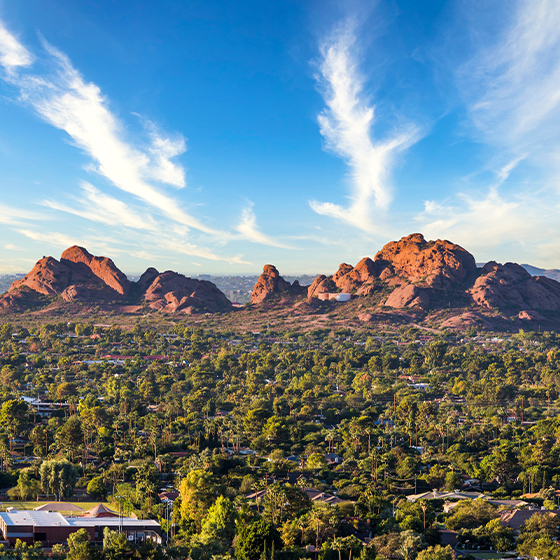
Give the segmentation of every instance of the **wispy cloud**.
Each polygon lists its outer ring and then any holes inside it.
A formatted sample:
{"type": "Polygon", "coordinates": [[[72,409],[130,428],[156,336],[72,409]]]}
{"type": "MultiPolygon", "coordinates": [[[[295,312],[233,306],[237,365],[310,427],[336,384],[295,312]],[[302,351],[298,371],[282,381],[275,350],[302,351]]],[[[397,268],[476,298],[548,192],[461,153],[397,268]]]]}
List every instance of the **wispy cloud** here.
{"type": "Polygon", "coordinates": [[[52,231],[48,232],[42,231],[38,231],[25,228],[21,228],[16,231],[22,235],[34,241],[44,243],[61,248],[67,248],[73,245],[78,245],[93,248],[99,247],[98,243],[91,239],[78,239],[74,236],[70,236],[60,232],[52,231]]]}
{"type": "Polygon", "coordinates": [[[273,238],[270,236],[263,233],[258,227],[256,217],[253,210],[253,203],[243,209],[242,213],[241,220],[236,229],[246,240],[268,246],[289,249],[294,249],[294,248],[273,238]]]}
{"type": "Polygon", "coordinates": [[[37,212],[26,210],[1,203],[0,204],[0,224],[19,226],[27,224],[30,222],[45,220],[46,216],[37,212]]]}
{"type": "MultiPolygon", "coordinates": [[[[552,139],[558,143],[558,124],[560,117],[560,18],[560,4],[555,0],[516,0],[503,5],[499,20],[505,23],[500,31],[487,37],[478,28],[473,31],[477,41],[484,41],[473,58],[458,70],[458,84],[467,102],[469,113],[475,126],[483,133],[486,140],[496,145],[508,147],[523,152],[542,147],[552,139]]],[[[481,7],[472,3],[472,10],[481,7]]]]}
{"type": "Polygon", "coordinates": [[[102,192],[89,183],[85,182],[82,185],[83,198],[78,198],[79,208],[73,207],[51,200],[44,201],[44,205],[50,208],[75,215],[92,221],[102,223],[113,226],[122,226],[135,229],[153,231],[157,230],[159,226],[151,216],[134,212],[128,205],[121,201],[102,192]]]}
{"type": "Polygon", "coordinates": [[[357,27],[351,20],[324,42],[321,47],[320,73],[317,78],[327,107],[318,117],[320,131],[324,138],[326,148],[342,158],[350,168],[349,177],[350,181],[349,206],[344,206],[331,202],[310,201],[311,207],[315,212],[343,220],[358,228],[368,231],[374,231],[377,214],[388,208],[392,198],[390,178],[396,155],[409,147],[420,138],[419,128],[411,124],[386,138],[377,138],[374,133],[375,115],[376,108],[364,91],[364,79],[358,67],[357,56],[357,27]]]}
{"type": "Polygon", "coordinates": [[[489,162],[482,171],[478,169],[466,179],[472,186],[442,202],[431,200],[425,203],[424,211],[416,217],[420,229],[429,237],[446,237],[487,258],[507,254],[517,261],[523,253],[529,259],[538,260],[544,246],[550,246],[549,239],[558,237],[558,213],[560,209],[557,196],[560,151],[560,4],[554,0],[514,0],[505,4],[496,4],[497,12],[488,11],[486,18],[479,18],[480,10],[488,7],[481,2],[464,2],[459,25],[463,27],[469,23],[468,31],[473,41],[474,54],[456,70],[457,84],[466,107],[469,122],[477,131],[477,141],[489,162]],[[488,180],[488,171],[494,172],[495,180],[488,180]]]}
{"type": "Polygon", "coordinates": [[[145,151],[126,140],[124,128],[109,107],[109,102],[96,84],[86,82],[81,75],[72,65],[68,57],[47,43],[42,42],[53,70],[50,75],[41,75],[28,72],[15,72],[16,67],[29,67],[33,58],[24,55],[28,51],[2,26],[2,41],[0,45],[0,62],[5,70],[10,70],[4,77],[7,82],[19,88],[21,101],[34,109],[40,117],[53,126],[67,133],[77,147],[89,156],[93,163],[90,168],[108,180],[116,187],[137,197],[169,219],[205,233],[216,234],[216,230],[204,224],[184,210],[178,202],[153,183],[185,187],[185,173],[183,168],[172,160],[186,150],[185,140],[179,134],[172,137],[164,135],[151,123],[149,131],[151,143],[145,151]]]}
{"type": "Polygon", "coordinates": [[[25,67],[31,65],[33,62],[34,58],[31,54],[5,27],[0,20],[0,64],[4,67],[6,71],[10,73],[19,67],[25,67]]]}
{"type": "MultiPolygon", "coordinates": [[[[462,245],[479,256],[486,258],[496,258],[495,249],[501,246],[503,255],[506,246],[515,246],[518,256],[521,249],[531,246],[536,247],[556,236],[557,228],[557,217],[560,206],[554,198],[543,192],[526,192],[503,196],[497,186],[493,186],[486,192],[472,192],[468,194],[463,193],[446,202],[427,201],[423,213],[416,217],[419,228],[428,238],[444,237],[462,245]]],[[[519,259],[515,255],[511,254],[510,258],[519,259]]]]}

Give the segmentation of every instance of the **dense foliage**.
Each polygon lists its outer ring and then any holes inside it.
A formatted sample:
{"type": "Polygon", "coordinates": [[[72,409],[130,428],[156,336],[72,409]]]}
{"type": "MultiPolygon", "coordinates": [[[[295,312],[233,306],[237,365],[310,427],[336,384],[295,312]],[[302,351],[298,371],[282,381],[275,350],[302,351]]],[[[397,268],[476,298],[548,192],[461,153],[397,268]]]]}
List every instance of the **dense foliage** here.
{"type": "MultiPolygon", "coordinates": [[[[140,323],[129,331],[114,325],[56,323],[24,327],[0,326],[1,357],[0,464],[2,483],[13,499],[34,499],[38,494],[71,497],[76,485],[95,499],[108,499],[121,511],[158,519],[163,525],[166,554],[198,560],[235,556],[240,559],[316,557],[328,560],[360,558],[448,558],[451,550],[438,546],[442,527],[459,531],[459,542],[530,554],[553,554],[556,550],[557,525],[547,533],[529,528],[517,536],[500,522],[498,508],[485,500],[465,501],[444,515],[442,500],[407,501],[406,495],[462,488],[466,483],[498,498],[516,498],[527,493],[532,504],[555,510],[555,490],[560,484],[560,420],[557,416],[560,385],[560,338],[552,332],[503,335],[433,333],[409,327],[368,336],[344,330],[320,329],[306,333],[250,333],[212,332],[178,323],[167,328],[140,323]],[[23,395],[52,403],[49,416],[41,416],[37,403],[21,401],[23,395]],[[161,490],[180,491],[172,507],[161,501],[161,490]],[[334,505],[316,497],[309,489],[339,498],[334,505]]],[[[74,558],[129,554],[153,559],[164,552],[149,544],[141,551],[109,534],[102,550],[78,540],[59,554],[74,558]]]]}

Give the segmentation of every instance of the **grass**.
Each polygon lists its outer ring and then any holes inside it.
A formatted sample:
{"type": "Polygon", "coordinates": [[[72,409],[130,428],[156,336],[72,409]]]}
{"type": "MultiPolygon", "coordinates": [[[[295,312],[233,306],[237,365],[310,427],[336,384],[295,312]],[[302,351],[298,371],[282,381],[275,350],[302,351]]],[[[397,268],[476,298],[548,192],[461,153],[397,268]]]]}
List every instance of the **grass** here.
{"type": "MultiPolygon", "coordinates": [[[[37,507],[52,502],[44,501],[19,501],[6,501],[0,502],[0,510],[5,511],[7,507],[13,507],[19,510],[32,510],[37,507]]],[[[84,512],[92,508],[100,503],[100,502],[91,502],[71,501],[67,503],[71,503],[83,509],[84,512]]],[[[114,508],[107,502],[101,502],[107,507],[114,510],[114,508]]],[[[74,512],[77,514],[78,512],[74,512]]]]}

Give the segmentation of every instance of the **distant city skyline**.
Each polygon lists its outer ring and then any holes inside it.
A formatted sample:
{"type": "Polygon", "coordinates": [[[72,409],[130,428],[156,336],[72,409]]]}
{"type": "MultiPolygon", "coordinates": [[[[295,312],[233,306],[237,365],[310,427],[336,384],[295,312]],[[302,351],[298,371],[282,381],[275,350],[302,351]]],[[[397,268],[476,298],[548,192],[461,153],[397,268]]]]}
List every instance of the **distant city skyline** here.
{"type": "Polygon", "coordinates": [[[282,0],[230,2],[163,0],[159,2],[72,2],[68,0],[0,0],[0,274],[25,273],[45,254],[58,258],[64,249],[75,244],[112,259],[126,274],[139,274],[149,266],[195,275],[255,275],[269,262],[284,275],[333,273],[342,261],[355,265],[363,256],[373,256],[387,242],[419,231],[428,239],[444,238],[461,245],[479,261],[513,261],[545,268],[560,268],[560,3],[554,0],[460,0],[351,2],[282,0]]]}

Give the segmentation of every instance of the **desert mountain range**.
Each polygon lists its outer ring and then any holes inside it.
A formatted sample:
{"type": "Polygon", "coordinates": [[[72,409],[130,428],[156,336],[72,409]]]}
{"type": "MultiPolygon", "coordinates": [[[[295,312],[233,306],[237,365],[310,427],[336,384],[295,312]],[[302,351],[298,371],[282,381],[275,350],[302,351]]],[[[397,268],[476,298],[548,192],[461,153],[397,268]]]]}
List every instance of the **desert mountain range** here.
{"type": "Polygon", "coordinates": [[[144,313],[149,310],[171,313],[257,313],[259,309],[275,310],[284,315],[335,313],[343,309],[346,316],[363,323],[394,319],[421,322],[439,327],[460,328],[474,324],[488,327],[517,328],[521,325],[560,329],[560,283],[544,276],[532,276],[520,265],[513,263],[499,264],[492,261],[479,268],[471,254],[460,246],[445,240],[426,241],[421,234],[416,233],[385,245],[373,258],[365,257],[354,266],[344,263],[330,276],[320,275],[308,287],[286,281],[273,265],[267,264],[254,287],[250,306],[241,310],[235,309],[223,293],[211,282],[189,278],[173,271],[160,272],[149,267],[137,282],[131,282],[109,258],[93,256],[84,248],[73,246],[63,252],[59,261],[52,257],[43,257],[25,277],[14,282],[8,291],[0,297],[0,313],[9,314],[25,311],[45,313],[68,305],[97,306],[125,313],[144,313]],[[342,293],[351,295],[351,302],[339,303],[336,299],[342,293]]]}

